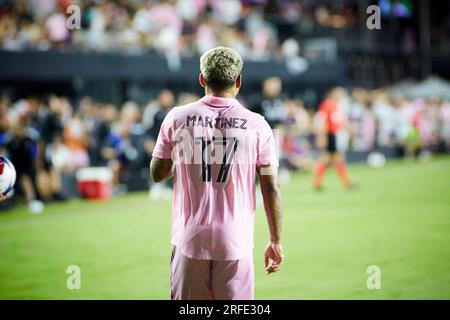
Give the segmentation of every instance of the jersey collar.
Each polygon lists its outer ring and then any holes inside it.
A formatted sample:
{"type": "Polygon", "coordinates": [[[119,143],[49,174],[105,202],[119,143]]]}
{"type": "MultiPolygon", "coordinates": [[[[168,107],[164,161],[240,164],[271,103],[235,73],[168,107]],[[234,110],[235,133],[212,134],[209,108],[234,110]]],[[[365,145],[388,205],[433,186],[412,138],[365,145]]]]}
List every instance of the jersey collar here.
{"type": "Polygon", "coordinates": [[[241,104],[234,98],[225,98],[207,95],[204,96],[204,97],[199,100],[210,106],[217,107],[223,107],[238,106],[241,104]]]}

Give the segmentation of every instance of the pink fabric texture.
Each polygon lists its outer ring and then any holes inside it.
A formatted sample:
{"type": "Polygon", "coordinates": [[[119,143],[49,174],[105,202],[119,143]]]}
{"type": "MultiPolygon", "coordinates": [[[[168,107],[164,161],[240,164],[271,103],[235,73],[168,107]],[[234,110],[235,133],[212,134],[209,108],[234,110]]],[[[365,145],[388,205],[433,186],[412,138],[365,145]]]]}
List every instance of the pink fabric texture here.
{"type": "Polygon", "coordinates": [[[215,260],[198,260],[185,257],[175,246],[172,253],[171,270],[171,300],[254,300],[254,286],[253,255],[250,253],[242,259],[229,261],[215,260]]]}

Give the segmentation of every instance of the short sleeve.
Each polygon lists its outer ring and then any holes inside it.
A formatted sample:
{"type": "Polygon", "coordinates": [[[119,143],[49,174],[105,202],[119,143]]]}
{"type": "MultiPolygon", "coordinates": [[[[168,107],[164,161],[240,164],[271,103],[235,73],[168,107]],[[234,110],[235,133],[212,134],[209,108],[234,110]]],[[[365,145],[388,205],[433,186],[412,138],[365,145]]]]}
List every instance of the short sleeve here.
{"type": "Polygon", "coordinates": [[[269,165],[274,166],[279,166],[278,159],[277,148],[275,142],[274,136],[271,128],[265,119],[263,119],[260,128],[260,133],[258,142],[257,167],[269,165]]]}
{"type": "Polygon", "coordinates": [[[173,132],[173,110],[167,114],[162,123],[152,155],[154,157],[165,159],[170,159],[173,147],[173,138],[172,140],[173,132]]]}

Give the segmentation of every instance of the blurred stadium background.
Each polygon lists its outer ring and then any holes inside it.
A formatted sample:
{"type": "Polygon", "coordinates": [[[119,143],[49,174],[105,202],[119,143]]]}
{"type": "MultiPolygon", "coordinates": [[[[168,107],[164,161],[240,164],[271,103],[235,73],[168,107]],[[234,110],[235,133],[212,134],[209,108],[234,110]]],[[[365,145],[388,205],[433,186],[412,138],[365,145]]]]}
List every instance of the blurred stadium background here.
{"type": "Polygon", "coordinates": [[[172,106],[188,103],[204,95],[197,81],[199,54],[218,45],[232,46],[245,58],[244,81],[239,100],[249,108],[264,115],[273,128],[280,130],[280,152],[285,214],[286,265],[280,273],[266,278],[260,258],[267,235],[262,208],[257,209],[255,249],[256,297],[272,299],[349,298],[353,299],[450,298],[450,156],[450,1],[401,0],[150,0],[146,1],[64,0],[0,0],[0,154],[6,154],[15,164],[19,175],[14,198],[0,204],[0,298],[108,298],[165,299],[169,297],[170,213],[170,184],[152,185],[147,167],[161,122],[172,106]],[[331,173],[321,194],[312,189],[312,172],[323,144],[316,111],[329,90],[337,85],[346,90],[340,102],[349,123],[339,135],[338,146],[351,164],[349,173],[360,188],[346,192],[331,173]],[[102,167],[111,177],[111,197],[101,202],[89,201],[76,179],[92,173],[85,168],[102,167]],[[82,271],[82,290],[66,289],[67,266],[78,265],[82,271]],[[366,269],[373,264],[382,269],[382,289],[368,291],[366,269]],[[380,7],[382,29],[368,30],[366,23],[370,4],[380,7]],[[80,8],[80,29],[69,30],[65,24],[72,13],[71,4],[80,8]]]}

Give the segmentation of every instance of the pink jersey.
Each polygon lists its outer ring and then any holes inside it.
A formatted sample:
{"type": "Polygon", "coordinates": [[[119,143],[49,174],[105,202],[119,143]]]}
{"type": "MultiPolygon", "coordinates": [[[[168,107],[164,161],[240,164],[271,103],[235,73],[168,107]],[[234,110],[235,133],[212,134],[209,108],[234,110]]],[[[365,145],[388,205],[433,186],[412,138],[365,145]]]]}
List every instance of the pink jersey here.
{"type": "Polygon", "coordinates": [[[172,209],[172,243],[185,255],[193,259],[228,260],[235,260],[245,257],[253,248],[253,231],[254,227],[256,166],[265,165],[278,166],[277,153],[271,128],[262,116],[246,109],[235,99],[206,96],[196,102],[175,108],[168,113],[162,125],[153,154],[154,157],[174,160],[174,185],[172,209]]]}

